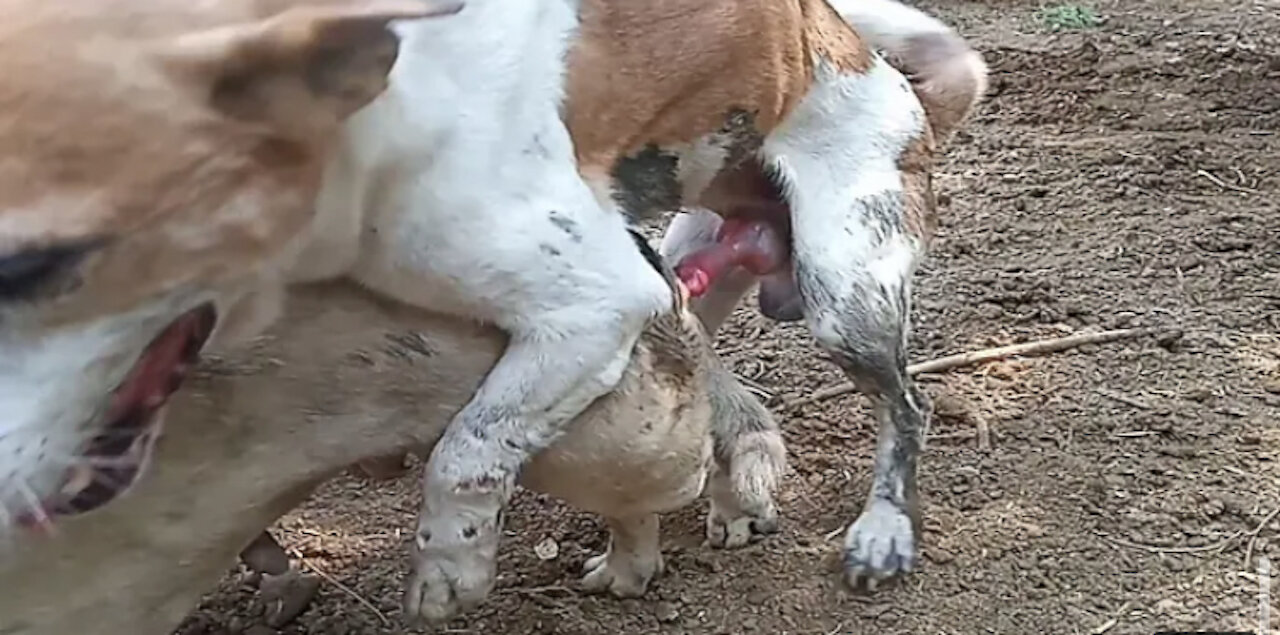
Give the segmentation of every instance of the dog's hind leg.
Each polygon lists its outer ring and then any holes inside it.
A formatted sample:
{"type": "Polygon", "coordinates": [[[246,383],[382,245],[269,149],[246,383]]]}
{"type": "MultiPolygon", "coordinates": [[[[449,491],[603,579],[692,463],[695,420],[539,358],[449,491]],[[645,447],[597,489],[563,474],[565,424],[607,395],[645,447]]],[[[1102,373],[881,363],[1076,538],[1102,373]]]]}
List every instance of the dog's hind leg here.
{"type": "Polygon", "coordinates": [[[607,592],[619,598],[632,598],[642,596],[653,579],[661,575],[664,569],[664,564],[660,549],[660,522],[658,514],[643,514],[636,517],[606,519],[610,532],[610,540],[606,552],[588,559],[584,566],[583,590],[594,593],[607,592]]]}
{"type": "Polygon", "coordinates": [[[780,430],[770,412],[716,358],[709,370],[709,393],[715,466],[707,485],[710,507],[706,521],[707,542],[713,547],[736,548],[777,532],[779,524],[774,495],[786,470],[786,449],[780,430]]]}
{"type": "MultiPolygon", "coordinates": [[[[710,503],[706,524],[707,541],[712,547],[733,548],[747,544],[778,530],[778,513],[773,497],[786,468],[786,450],[780,431],[771,413],[732,375],[711,349],[708,353],[708,388],[712,413],[715,467],[707,486],[710,503]]],[[[702,210],[677,214],[664,234],[659,251],[667,262],[676,263],[693,253],[717,244],[716,233],[723,221],[719,215],[702,210]]],[[[690,307],[708,332],[713,334],[756,282],[756,277],[744,269],[734,268],[713,280],[703,295],[690,301],[690,307]]]]}
{"type": "Polygon", "coordinates": [[[912,570],[917,561],[920,524],[916,485],[916,463],[927,423],[928,405],[906,372],[911,278],[924,241],[925,216],[931,212],[926,153],[930,142],[923,109],[904,76],[874,55],[869,68],[844,70],[826,62],[819,65],[812,90],[764,143],[763,160],[781,182],[792,213],[796,278],[806,320],[819,343],[872,401],[880,425],[871,488],[861,515],[848,529],[845,546],[845,571],[851,584],[866,580],[868,585],[912,570]]]}

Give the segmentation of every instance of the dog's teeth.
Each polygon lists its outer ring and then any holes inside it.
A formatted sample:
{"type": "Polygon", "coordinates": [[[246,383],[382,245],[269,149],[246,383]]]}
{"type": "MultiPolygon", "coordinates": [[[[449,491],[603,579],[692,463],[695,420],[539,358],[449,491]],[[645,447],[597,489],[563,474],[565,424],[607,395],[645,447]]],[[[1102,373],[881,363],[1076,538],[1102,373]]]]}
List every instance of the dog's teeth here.
{"type": "Polygon", "coordinates": [[[60,493],[69,498],[73,497],[90,486],[93,481],[93,469],[85,465],[77,465],[71,469],[71,475],[61,489],[60,493]]]}

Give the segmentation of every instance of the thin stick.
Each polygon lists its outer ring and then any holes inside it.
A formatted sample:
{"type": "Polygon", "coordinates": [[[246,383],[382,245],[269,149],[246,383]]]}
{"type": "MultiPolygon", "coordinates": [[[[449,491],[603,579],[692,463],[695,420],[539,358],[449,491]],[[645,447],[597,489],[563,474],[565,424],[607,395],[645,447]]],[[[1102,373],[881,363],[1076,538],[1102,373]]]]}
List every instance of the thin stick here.
{"type": "Polygon", "coordinates": [[[1259,535],[1270,521],[1274,519],[1280,512],[1279,507],[1264,518],[1260,524],[1248,534],[1250,537],[1248,542],[1244,559],[1245,570],[1248,569],[1255,545],[1257,539],[1259,535]]]}
{"type": "Polygon", "coordinates": [[[1091,631],[1091,635],[1102,635],[1118,624],[1119,620],[1130,608],[1132,602],[1125,602],[1116,612],[1114,617],[1108,620],[1091,631]]]}
{"type": "MultiPolygon", "coordinates": [[[[1038,355],[1059,352],[1082,346],[1177,332],[1176,329],[1146,327],[1115,330],[1061,337],[981,350],[948,356],[908,366],[907,371],[910,375],[941,372],[960,367],[1017,356],[1038,355]]],[[[810,395],[785,402],[783,408],[788,409],[821,401],[855,391],[856,387],[850,382],[818,390],[810,395]]]]}
{"type": "Polygon", "coordinates": [[[391,627],[391,622],[387,616],[368,600],[350,588],[340,582],[321,568],[304,558],[299,558],[299,563],[309,569],[321,578],[355,600],[362,605],[375,614],[382,623],[384,627],[391,627]]]}
{"type": "Polygon", "coordinates": [[[1228,183],[1208,172],[1200,168],[1196,174],[1212,182],[1216,185],[1223,189],[1250,194],[1258,192],[1256,190],[1228,183]]]}
{"type": "Polygon", "coordinates": [[[1098,535],[1118,546],[1142,550],[1158,554],[1191,554],[1223,549],[1232,541],[1241,536],[1243,532],[1236,532],[1213,544],[1196,547],[1159,547],[1130,542],[1102,534],[1098,535]]]}
{"type": "Polygon", "coordinates": [[[772,393],[757,382],[744,376],[734,373],[737,380],[750,392],[765,402],[773,398],[772,393]]]}
{"type": "Polygon", "coordinates": [[[1094,390],[1102,396],[1115,401],[1138,409],[1147,410],[1151,410],[1152,406],[1136,398],[1116,392],[1101,388],[1094,390]]]}
{"type": "Polygon", "coordinates": [[[976,429],[977,439],[977,448],[981,451],[989,451],[991,448],[991,435],[990,426],[986,418],[979,413],[975,409],[971,418],[976,429]]]}

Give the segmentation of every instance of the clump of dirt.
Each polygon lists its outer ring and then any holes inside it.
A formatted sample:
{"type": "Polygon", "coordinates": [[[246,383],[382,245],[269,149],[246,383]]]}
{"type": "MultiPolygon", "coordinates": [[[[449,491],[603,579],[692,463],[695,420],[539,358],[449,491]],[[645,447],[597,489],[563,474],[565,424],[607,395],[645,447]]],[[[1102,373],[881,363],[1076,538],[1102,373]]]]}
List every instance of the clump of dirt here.
{"type": "MultiPolygon", "coordinates": [[[[702,547],[701,509],[687,509],[664,520],[669,572],[643,600],[584,597],[571,590],[584,559],[606,546],[600,522],[538,495],[521,493],[510,518],[498,590],[486,605],[445,632],[587,635],[623,633],[1149,633],[1161,630],[1258,629],[1258,558],[1280,559],[1280,345],[1280,56],[1280,12],[1263,0],[1105,0],[1089,4],[1104,20],[1089,31],[1049,33],[1036,20],[1039,2],[944,2],[921,3],[970,35],[993,66],[992,94],[976,120],[954,141],[937,180],[945,208],[937,247],[918,278],[914,354],[917,359],[1072,332],[1137,325],[1175,325],[1186,333],[1181,339],[1131,341],[954,371],[925,383],[944,402],[920,471],[925,508],[924,567],[907,581],[864,598],[843,592],[833,567],[840,540],[826,537],[855,517],[868,485],[874,425],[856,394],[778,412],[785,429],[794,465],[781,497],[783,534],[740,551],[722,552],[702,547]],[[976,417],[991,428],[992,448],[977,448],[976,417]],[[550,538],[559,546],[555,559],[539,559],[533,546],[550,538]]],[[[407,537],[417,505],[416,478],[381,483],[339,478],[275,529],[284,543],[327,577],[314,605],[279,633],[329,635],[397,633],[407,537]]],[[[719,337],[720,350],[738,372],[774,395],[774,405],[842,380],[800,327],[773,323],[741,309],[719,337]]],[[[244,572],[232,573],[180,630],[183,635],[262,632],[265,610],[244,572]]]]}

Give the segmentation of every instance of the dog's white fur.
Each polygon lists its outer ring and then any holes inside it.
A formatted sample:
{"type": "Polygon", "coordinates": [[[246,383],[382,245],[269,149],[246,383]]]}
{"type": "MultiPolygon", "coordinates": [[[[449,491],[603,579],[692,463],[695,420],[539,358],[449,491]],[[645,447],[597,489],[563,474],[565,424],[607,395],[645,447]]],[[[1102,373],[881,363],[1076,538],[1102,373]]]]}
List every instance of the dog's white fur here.
{"type": "MultiPolygon", "coordinates": [[[[604,183],[582,178],[562,116],[564,55],[572,44],[578,2],[567,0],[513,4],[474,0],[468,11],[446,21],[402,24],[402,54],[393,72],[393,89],[350,122],[342,155],[329,167],[309,250],[294,273],[296,282],[347,276],[386,296],[425,310],[489,322],[512,337],[499,362],[446,429],[429,462],[414,577],[407,594],[410,612],[439,620],[484,597],[492,583],[500,514],[522,465],[557,438],[574,416],[618,385],[643,326],[674,304],[670,288],[634,247],[604,183]]],[[[864,219],[833,213],[842,202],[901,189],[900,177],[886,162],[903,152],[906,140],[923,132],[925,114],[902,75],[879,59],[870,73],[850,74],[822,66],[814,89],[766,140],[763,159],[781,174],[796,212],[797,250],[819,265],[837,257],[855,269],[819,272],[842,285],[875,284],[882,300],[907,278],[915,260],[905,233],[878,244],[827,240],[834,226],[862,230],[864,219]],[[860,130],[847,119],[829,114],[860,112],[874,129],[860,130]],[[829,137],[845,144],[830,153],[829,137]],[[840,180],[857,174],[853,186],[840,180]]],[[[111,313],[83,327],[83,350],[98,353],[72,359],[56,334],[33,343],[23,322],[32,314],[9,310],[0,345],[0,358],[29,363],[0,367],[0,405],[17,414],[0,422],[0,466],[0,503],[4,509],[27,510],[63,473],[56,457],[36,454],[46,438],[54,449],[80,441],[70,427],[91,419],[149,335],[177,310],[212,298],[224,306],[256,301],[266,262],[255,262],[255,274],[240,284],[209,285],[190,294],[173,293],[132,313],[111,313]],[[37,389],[51,378],[61,381],[56,402],[37,389]],[[35,374],[54,367],[59,377],[35,374]]],[[[890,575],[913,556],[915,538],[900,506],[876,503],[901,497],[901,482],[880,469],[865,515],[849,531],[857,566],[890,575]]],[[[835,350],[845,345],[828,314],[816,309],[807,315],[822,343],[835,350]]],[[[308,459],[313,477],[355,456],[308,459]]],[[[935,29],[935,22],[900,18],[902,36],[935,29]]],[[[885,438],[876,463],[887,461],[895,439],[885,438]]],[[[842,6],[852,21],[879,19],[842,6]]],[[[255,206],[222,210],[253,214],[255,206]]]]}
{"type": "MultiPolygon", "coordinates": [[[[491,586],[500,528],[498,518],[522,465],[559,435],[567,422],[617,383],[642,325],[674,303],[669,286],[636,249],[621,215],[603,207],[579,174],[573,146],[561,117],[563,63],[576,19],[575,1],[509,3],[479,0],[446,23],[403,23],[402,56],[394,69],[390,91],[352,121],[343,166],[327,182],[318,207],[322,220],[349,214],[352,200],[362,203],[362,224],[334,222],[346,235],[328,235],[320,242],[347,256],[347,275],[380,292],[420,308],[475,319],[503,328],[512,338],[505,354],[432,452],[426,479],[426,507],[417,548],[421,556],[413,609],[437,620],[449,617],[462,604],[478,602],[491,586]]],[[[330,259],[328,248],[316,258],[330,259]]]]}
{"type": "MultiPolygon", "coordinates": [[[[345,154],[331,174],[320,202],[323,248],[307,259],[320,275],[345,274],[382,293],[421,308],[497,324],[513,338],[501,359],[434,449],[426,469],[423,511],[415,545],[415,573],[406,594],[408,612],[439,622],[480,601],[493,585],[501,515],[522,465],[559,435],[572,417],[615,384],[642,325],[672,302],[668,287],[630,244],[607,179],[583,175],[563,119],[565,61],[576,36],[579,0],[520,3],[472,0],[465,12],[447,21],[403,24],[404,46],[389,91],[351,123],[345,154]],[[362,223],[341,220],[353,206],[364,210],[362,223]]],[[[908,283],[923,245],[902,227],[877,235],[883,219],[858,206],[904,193],[899,163],[911,143],[927,134],[926,113],[903,74],[876,56],[868,73],[851,73],[819,59],[811,90],[777,128],[767,132],[760,159],[779,176],[793,210],[796,260],[823,288],[805,287],[807,320],[823,347],[849,358],[868,376],[886,377],[898,353],[863,360],[851,349],[903,346],[906,339],[908,283]]],[[[924,412],[913,391],[886,379],[870,386],[885,428],[877,455],[876,481],[864,513],[848,532],[851,576],[889,577],[913,567],[917,539],[908,508],[914,505],[914,443],[923,423],[905,424],[890,415],[896,408],[924,412]],[[907,476],[892,462],[905,443],[912,462],[907,476]]],[[[952,31],[917,11],[886,1],[838,4],[845,17],[891,46],[915,35],[952,31]]],[[[723,167],[713,138],[679,151],[689,200],[723,167]]]]}

